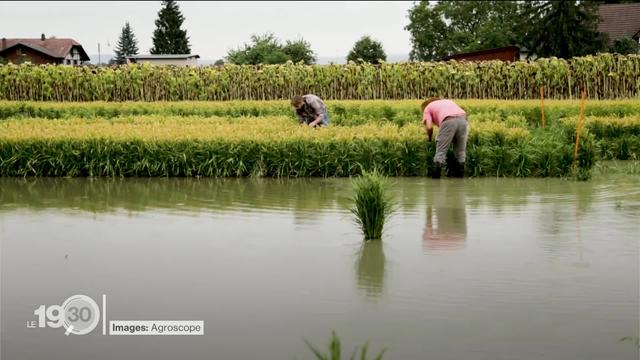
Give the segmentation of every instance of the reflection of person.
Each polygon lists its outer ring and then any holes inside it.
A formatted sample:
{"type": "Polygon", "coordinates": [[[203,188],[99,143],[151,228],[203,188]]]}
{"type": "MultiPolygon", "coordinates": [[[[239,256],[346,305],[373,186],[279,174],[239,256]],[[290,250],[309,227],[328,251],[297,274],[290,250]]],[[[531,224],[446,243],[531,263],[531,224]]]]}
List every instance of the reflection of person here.
{"type": "Polygon", "coordinates": [[[429,142],[432,142],[433,125],[438,126],[439,130],[436,140],[436,153],[433,160],[432,178],[440,178],[441,174],[441,168],[445,161],[447,152],[451,143],[454,143],[454,150],[457,162],[452,164],[449,170],[449,174],[454,177],[464,177],[464,169],[466,145],[468,134],[468,125],[466,112],[451,100],[432,97],[422,103],[423,119],[429,142]]]}
{"type": "Polygon", "coordinates": [[[376,297],[382,294],[385,271],[385,258],[382,241],[368,241],[363,243],[358,255],[356,264],[357,272],[357,279],[358,287],[364,291],[370,297],[376,297]]]}
{"type": "Polygon", "coordinates": [[[326,106],[322,100],[318,96],[311,94],[300,96],[296,96],[292,99],[291,103],[294,108],[300,124],[305,124],[310,127],[314,127],[319,125],[323,126],[327,126],[329,122],[326,106]]]}
{"type": "Polygon", "coordinates": [[[459,249],[465,246],[467,229],[464,190],[459,188],[464,185],[460,183],[437,182],[430,197],[430,202],[427,208],[426,221],[423,233],[423,245],[425,249],[434,250],[438,250],[459,249]]]}

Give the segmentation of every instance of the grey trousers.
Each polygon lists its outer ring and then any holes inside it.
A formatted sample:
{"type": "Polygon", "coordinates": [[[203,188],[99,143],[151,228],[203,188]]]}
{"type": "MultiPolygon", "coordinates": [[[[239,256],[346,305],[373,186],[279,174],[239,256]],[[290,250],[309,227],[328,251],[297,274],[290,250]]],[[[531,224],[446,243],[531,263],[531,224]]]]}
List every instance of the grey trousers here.
{"type": "Polygon", "coordinates": [[[442,122],[436,139],[436,153],[434,157],[434,161],[443,164],[446,159],[446,155],[450,144],[453,142],[454,146],[454,151],[456,158],[459,163],[464,163],[466,155],[466,145],[468,133],[468,124],[466,116],[461,116],[457,117],[451,117],[442,122]]]}

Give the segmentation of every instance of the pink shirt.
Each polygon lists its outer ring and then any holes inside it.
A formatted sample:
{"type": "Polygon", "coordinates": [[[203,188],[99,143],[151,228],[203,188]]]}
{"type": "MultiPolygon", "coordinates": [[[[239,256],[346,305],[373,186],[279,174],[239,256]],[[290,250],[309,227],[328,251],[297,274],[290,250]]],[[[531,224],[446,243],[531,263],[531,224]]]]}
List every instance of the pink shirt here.
{"type": "Polygon", "coordinates": [[[446,117],[453,116],[461,116],[466,115],[465,111],[452,101],[447,99],[432,101],[425,109],[423,115],[423,122],[428,128],[432,127],[432,124],[439,126],[446,117]]]}

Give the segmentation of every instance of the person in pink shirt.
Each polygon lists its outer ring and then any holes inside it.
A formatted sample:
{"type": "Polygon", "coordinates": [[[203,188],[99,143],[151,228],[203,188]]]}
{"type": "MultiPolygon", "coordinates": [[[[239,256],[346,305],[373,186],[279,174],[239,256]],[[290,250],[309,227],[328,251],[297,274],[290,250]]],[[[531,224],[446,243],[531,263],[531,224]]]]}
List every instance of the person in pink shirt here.
{"type": "Polygon", "coordinates": [[[440,178],[442,165],[444,164],[449,146],[453,141],[457,163],[449,170],[449,174],[454,177],[464,177],[464,169],[466,145],[469,127],[465,111],[454,102],[448,99],[440,99],[436,97],[432,97],[422,103],[423,121],[428,138],[428,141],[432,141],[433,129],[434,125],[439,127],[439,131],[436,139],[436,153],[433,160],[433,166],[431,170],[432,178],[440,178]]]}

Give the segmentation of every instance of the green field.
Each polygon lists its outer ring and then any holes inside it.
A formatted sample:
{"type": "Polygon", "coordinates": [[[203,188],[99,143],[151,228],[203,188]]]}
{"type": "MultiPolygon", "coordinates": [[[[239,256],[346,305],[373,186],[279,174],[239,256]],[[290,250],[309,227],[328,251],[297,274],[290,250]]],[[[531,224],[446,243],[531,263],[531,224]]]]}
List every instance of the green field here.
{"type": "MultiPolygon", "coordinates": [[[[314,129],[298,125],[287,101],[267,102],[118,103],[71,103],[5,102],[1,103],[0,138],[0,176],[259,176],[282,177],[318,176],[352,176],[376,168],[387,176],[426,176],[435,150],[435,144],[427,142],[420,120],[419,101],[328,101],[331,123],[328,128],[314,129]]],[[[577,175],[586,178],[594,162],[606,155],[610,158],[637,158],[640,123],[639,105],[631,100],[589,102],[576,169],[573,169],[577,105],[575,101],[550,101],[545,110],[547,125],[543,129],[536,120],[540,106],[534,101],[470,101],[460,101],[471,116],[466,168],[466,176],[564,177],[577,175]]]]}

